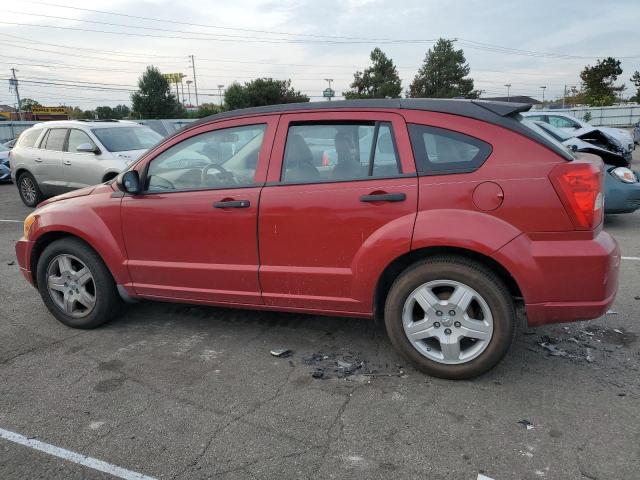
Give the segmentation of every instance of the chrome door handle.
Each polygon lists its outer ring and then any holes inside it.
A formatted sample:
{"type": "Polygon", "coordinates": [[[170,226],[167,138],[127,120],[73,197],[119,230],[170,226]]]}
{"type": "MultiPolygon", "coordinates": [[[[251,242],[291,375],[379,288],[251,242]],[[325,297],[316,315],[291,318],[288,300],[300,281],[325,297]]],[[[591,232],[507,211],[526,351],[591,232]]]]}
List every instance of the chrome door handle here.
{"type": "Polygon", "coordinates": [[[42,159],[38,157],[39,158],[35,158],[34,161],[39,163],[43,161],[42,159]]]}
{"type": "Polygon", "coordinates": [[[71,161],[67,160],[65,160],[62,162],[66,165],[70,165],[72,164],[71,161]]]}

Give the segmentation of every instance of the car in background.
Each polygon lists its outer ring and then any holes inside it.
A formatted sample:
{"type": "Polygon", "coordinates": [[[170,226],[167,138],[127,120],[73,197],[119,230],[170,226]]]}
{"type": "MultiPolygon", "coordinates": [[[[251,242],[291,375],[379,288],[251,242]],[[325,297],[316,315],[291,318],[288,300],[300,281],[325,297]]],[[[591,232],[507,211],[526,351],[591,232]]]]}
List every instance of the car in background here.
{"type": "Polygon", "coordinates": [[[161,141],[163,137],[149,128],[133,122],[113,120],[103,121],[55,121],[37,124],[22,133],[16,145],[11,151],[11,169],[22,200],[27,206],[34,207],[46,198],[77,189],[109,181],[134,162],[151,147],[161,141]]]}
{"type": "Polygon", "coordinates": [[[640,208],[640,177],[637,172],[631,170],[625,158],[618,153],[604,148],[597,141],[589,140],[595,137],[594,132],[587,132],[579,138],[543,122],[535,122],[540,128],[575,152],[583,152],[590,153],[600,156],[605,164],[604,185],[604,213],[609,214],[632,213],[640,208]]]}
{"type": "Polygon", "coordinates": [[[287,104],[224,112],[201,120],[169,137],[111,182],[46,200],[24,221],[23,236],[15,246],[22,275],[37,288],[52,316],[72,328],[94,328],[115,317],[123,301],[145,299],[369,318],[384,321],[392,344],[421,371],[441,377],[456,379],[475,377],[496,365],[508,350],[524,311],[530,326],[597,318],[605,313],[616,297],[621,253],[614,238],[603,229],[602,160],[595,155],[573,152],[518,115],[531,107],[527,104],[445,99],[383,99],[287,104]],[[316,166],[312,144],[335,149],[336,164],[316,166]]]}
{"type": "Polygon", "coordinates": [[[13,138],[15,139],[12,139],[3,143],[2,145],[10,150],[11,149],[14,147],[16,142],[17,142],[17,138],[13,138]]]}
{"type": "Polygon", "coordinates": [[[551,125],[575,136],[579,136],[587,131],[597,129],[612,138],[618,147],[621,154],[630,162],[635,145],[633,136],[626,130],[610,127],[595,127],[587,122],[574,117],[565,113],[545,112],[526,112],[522,115],[533,121],[540,121],[551,125]]]}
{"type": "Polygon", "coordinates": [[[0,145],[0,183],[7,183],[12,181],[11,176],[9,156],[10,149],[1,144],[0,145]]]}
{"type": "Polygon", "coordinates": [[[633,135],[635,145],[640,144],[640,121],[634,125],[634,130],[633,135]]]}

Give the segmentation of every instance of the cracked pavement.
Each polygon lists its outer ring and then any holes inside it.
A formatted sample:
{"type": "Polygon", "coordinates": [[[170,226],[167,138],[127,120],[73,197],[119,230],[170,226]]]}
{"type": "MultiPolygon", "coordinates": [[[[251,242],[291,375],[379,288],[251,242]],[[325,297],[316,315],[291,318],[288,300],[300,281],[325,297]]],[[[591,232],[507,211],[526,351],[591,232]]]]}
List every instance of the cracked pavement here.
{"type": "MultiPolygon", "coordinates": [[[[497,368],[477,380],[454,382],[430,378],[412,369],[393,351],[383,329],[366,320],[360,320],[146,302],[131,306],[118,319],[97,330],[84,332],[66,328],[49,316],[36,291],[24,281],[14,261],[13,242],[22,234],[20,223],[0,223],[0,427],[161,479],[240,478],[383,478],[476,479],[479,472],[495,479],[637,479],[640,468],[640,326],[640,261],[622,261],[620,290],[612,313],[598,320],[520,331],[509,354],[497,368]],[[343,379],[314,379],[303,359],[316,352],[354,354],[382,372],[403,369],[406,375],[370,377],[359,374],[343,379]],[[292,358],[275,358],[268,353],[279,346],[294,350],[292,358]],[[539,344],[550,341],[567,355],[554,356],[539,344]],[[535,426],[528,430],[516,422],[525,419],[535,426]]],[[[95,479],[111,476],[0,439],[0,478],[95,479]]],[[[640,257],[640,214],[608,217],[605,226],[621,243],[623,255],[640,257]]],[[[0,219],[22,220],[30,211],[20,203],[14,185],[0,185],[0,219]]]]}

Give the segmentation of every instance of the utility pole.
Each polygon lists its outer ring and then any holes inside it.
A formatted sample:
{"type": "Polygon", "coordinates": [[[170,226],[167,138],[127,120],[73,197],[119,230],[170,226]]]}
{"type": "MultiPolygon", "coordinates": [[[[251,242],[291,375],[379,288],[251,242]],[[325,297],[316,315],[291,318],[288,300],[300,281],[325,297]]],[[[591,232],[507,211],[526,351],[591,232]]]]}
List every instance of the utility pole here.
{"type": "Polygon", "coordinates": [[[217,85],[219,97],[219,103],[221,107],[223,103],[222,100],[222,90],[224,87],[224,85],[223,84],[219,84],[217,85]]]}
{"type": "Polygon", "coordinates": [[[183,80],[184,76],[184,75],[183,76],[181,73],[180,78],[181,89],[182,101],[183,106],[185,103],[184,86],[183,80]]]}
{"type": "Polygon", "coordinates": [[[189,106],[192,106],[190,92],[190,84],[194,82],[191,80],[187,80],[186,82],[188,90],[188,98],[189,106]]]}
{"type": "Polygon", "coordinates": [[[192,69],[193,77],[194,89],[195,93],[196,107],[199,107],[198,93],[197,88],[197,83],[195,65],[195,60],[194,55],[190,55],[192,69]]]}
{"type": "Polygon", "coordinates": [[[544,107],[545,97],[545,89],[548,87],[544,86],[539,87],[542,89],[542,103],[544,107]]]}
{"type": "Polygon", "coordinates": [[[564,90],[562,102],[562,107],[564,110],[565,106],[566,99],[567,93],[567,86],[565,83],[564,88],[564,90]]]}
{"type": "Polygon", "coordinates": [[[23,116],[21,108],[21,100],[19,95],[18,80],[16,76],[16,70],[15,68],[11,68],[12,73],[13,77],[10,81],[10,85],[11,87],[12,85],[15,90],[16,98],[17,100],[18,114],[20,121],[23,121],[23,116]]]}
{"type": "Polygon", "coordinates": [[[509,83],[510,84],[506,84],[503,86],[507,87],[507,102],[510,102],[510,87],[513,85],[509,83]]]}

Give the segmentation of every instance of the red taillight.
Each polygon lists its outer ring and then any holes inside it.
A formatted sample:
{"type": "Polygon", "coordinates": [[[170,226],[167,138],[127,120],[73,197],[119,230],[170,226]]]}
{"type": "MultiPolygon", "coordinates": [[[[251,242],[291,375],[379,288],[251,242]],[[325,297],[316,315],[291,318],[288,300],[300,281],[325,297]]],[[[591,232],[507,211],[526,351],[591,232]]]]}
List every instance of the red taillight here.
{"type": "Polygon", "coordinates": [[[589,161],[576,160],[558,165],[552,171],[549,176],[551,181],[577,230],[591,230],[601,223],[603,218],[602,171],[602,161],[597,163],[589,161]]]}

